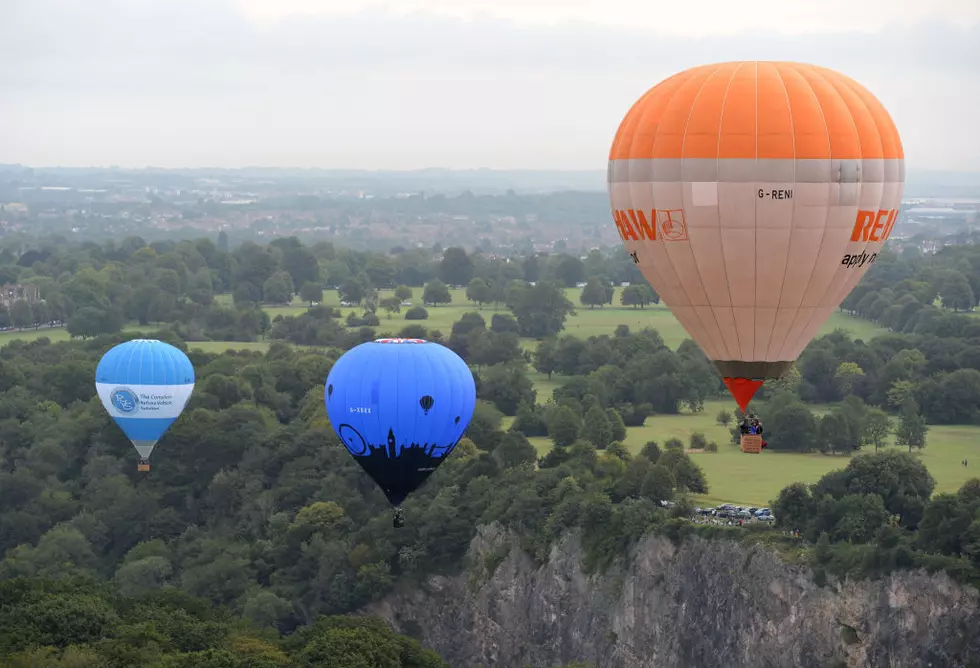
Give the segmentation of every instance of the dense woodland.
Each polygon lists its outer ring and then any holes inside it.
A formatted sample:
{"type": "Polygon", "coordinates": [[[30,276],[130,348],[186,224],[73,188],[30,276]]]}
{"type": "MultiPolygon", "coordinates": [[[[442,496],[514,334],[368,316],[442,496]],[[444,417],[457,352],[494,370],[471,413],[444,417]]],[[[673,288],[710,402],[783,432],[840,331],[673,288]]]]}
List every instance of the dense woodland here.
{"type": "MultiPolygon", "coordinates": [[[[629,258],[597,255],[488,259],[455,249],[372,255],[286,240],[229,249],[206,240],[151,244],[129,238],[118,245],[44,243],[29,251],[0,251],[0,283],[36,283],[44,303],[15,302],[6,314],[15,328],[64,321],[76,341],[12,341],[0,351],[0,661],[3,665],[124,666],[439,666],[441,660],[370,619],[347,617],[393,589],[439,572],[492,573],[499,560],[468,564],[466,551],[478,525],[496,522],[517,532],[527,552],[541,561],[564,532],[581,530],[589,569],[602,569],[626,556],[637,539],[651,530],[681,541],[689,533],[766,542],[811,563],[821,581],[831,576],[876,576],[895,568],[943,569],[964,582],[980,580],[980,481],[970,481],[958,493],[933,495],[935,483],[913,453],[880,448],[890,432],[889,414],[897,416],[896,440],[911,451],[927,446],[928,424],[976,424],[980,419],[980,321],[942,305],[945,281],[980,280],[980,248],[953,249],[936,257],[898,258],[883,255],[845,306],[894,330],[867,343],[837,333],[815,340],[786,379],[772,384],[759,402],[771,448],[836,453],[867,449],[813,485],[789,484],[772,503],[778,526],[745,530],[690,524],[695,498],[712,484],[676,439],[651,442],[633,453],[622,444],[627,429],[654,414],[700,409],[724,389],[710,363],[689,340],[672,352],[655,331],[623,328],[585,342],[560,333],[571,309],[608,304],[611,284],[636,278],[629,258]],[[323,408],[323,381],[340,353],[382,331],[439,339],[472,364],[481,401],[465,438],[427,483],[405,503],[407,526],[393,530],[386,500],[337,441],[323,408]],[[187,351],[198,373],[195,395],[156,451],[150,475],[137,474],[131,446],[94,396],[95,363],[131,322],[187,351]],[[465,285],[475,307],[445,332],[431,331],[383,295],[401,286],[437,309],[446,285],[465,285]],[[327,305],[271,321],[260,304],[289,301],[297,285],[302,299],[315,304],[330,286],[361,307],[350,324],[327,305]],[[200,352],[189,341],[254,339],[273,339],[268,351],[200,352]],[[867,299],[886,291],[916,313],[899,322],[867,299]],[[552,397],[538,396],[527,374],[533,368],[562,381],[552,397]],[[576,306],[560,287],[585,282],[595,288],[576,306]],[[547,435],[554,445],[541,457],[526,437],[547,435]],[[836,404],[823,418],[810,411],[812,402],[836,404]],[[539,338],[533,354],[522,351],[518,337],[539,338]],[[479,302],[507,305],[487,318],[479,302]],[[503,431],[502,415],[516,416],[512,428],[503,431]],[[230,291],[230,305],[214,297],[230,291]]],[[[651,291],[621,292],[637,308],[657,299],[651,291]]]]}

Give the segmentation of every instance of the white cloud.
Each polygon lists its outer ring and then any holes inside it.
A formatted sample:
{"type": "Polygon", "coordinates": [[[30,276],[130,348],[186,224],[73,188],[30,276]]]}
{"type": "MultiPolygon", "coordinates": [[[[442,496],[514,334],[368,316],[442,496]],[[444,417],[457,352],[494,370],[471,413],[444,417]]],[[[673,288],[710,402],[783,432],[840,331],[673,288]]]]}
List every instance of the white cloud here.
{"type": "Polygon", "coordinates": [[[361,0],[238,0],[238,4],[249,18],[258,22],[270,22],[293,16],[319,16],[356,13],[368,9],[382,10],[402,15],[422,13],[466,19],[492,17],[530,25],[545,25],[571,21],[600,25],[640,28],[661,33],[684,35],[733,34],[744,31],[775,31],[785,34],[812,33],[822,31],[852,31],[874,32],[895,24],[909,25],[931,19],[943,19],[960,24],[980,22],[980,5],[972,0],[933,0],[927,3],[920,0],[740,0],[700,0],[689,2],[651,2],[647,0],[375,0],[366,2],[361,0]]]}
{"type": "MultiPolygon", "coordinates": [[[[838,31],[795,35],[768,26],[773,16],[742,10],[742,32],[736,35],[692,37],[679,34],[669,21],[648,27],[656,13],[645,14],[629,27],[578,24],[540,25],[531,20],[536,1],[493,3],[500,17],[465,21],[449,16],[453,7],[480,8],[478,1],[445,3],[442,13],[396,17],[378,10],[349,13],[266,14],[245,12],[230,0],[0,0],[0,162],[182,166],[276,165],[373,168],[466,167],[603,169],[611,137],[628,106],[645,90],[672,72],[705,62],[754,58],[810,61],[841,70],[865,84],[888,107],[902,132],[910,167],[980,170],[980,132],[974,119],[980,98],[980,26],[966,25],[980,13],[980,2],[934,2],[925,22],[889,25],[890,18],[910,21],[899,0],[875,22],[838,21],[838,31]]],[[[841,0],[813,2],[774,2],[772,11],[817,11],[841,6],[841,0]]],[[[724,16],[723,6],[712,1],[688,4],[704,16],[724,16]]],[[[587,11],[587,0],[574,0],[567,11],[587,11]]],[[[849,1],[856,7],[882,7],[878,0],[849,1]]],[[[627,8],[631,2],[606,4],[627,8]]]]}

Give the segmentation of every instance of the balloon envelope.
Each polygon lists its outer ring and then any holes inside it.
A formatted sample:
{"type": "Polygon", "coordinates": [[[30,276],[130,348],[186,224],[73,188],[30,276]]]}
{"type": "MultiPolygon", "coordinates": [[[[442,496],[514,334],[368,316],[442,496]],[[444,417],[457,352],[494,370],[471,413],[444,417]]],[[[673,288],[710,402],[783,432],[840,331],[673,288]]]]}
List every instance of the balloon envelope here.
{"type": "Polygon", "coordinates": [[[765,379],[782,376],[876,259],[897,220],[905,177],[904,154],[898,131],[887,112],[868,90],[842,74],[816,66],[779,62],[731,62],[693,68],[670,77],[647,92],[627,113],[613,141],[607,172],[613,218],[629,254],[669,308],[718,369],[743,409],[765,379]]]}
{"type": "Polygon", "coordinates": [[[158,340],[136,339],[115,346],[102,357],[96,369],[96,389],[104,407],[130,440],[143,459],[147,459],[156,443],[182,412],[193,391],[195,379],[193,366],[185,354],[175,347],[158,340]]]}
{"type": "Polygon", "coordinates": [[[475,383],[470,369],[460,357],[442,345],[419,339],[380,339],[359,345],[345,353],[333,366],[326,381],[325,404],[332,426],[350,453],[385,493],[390,502],[397,506],[426,480],[455,447],[470,422],[476,403],[475,383]]]}

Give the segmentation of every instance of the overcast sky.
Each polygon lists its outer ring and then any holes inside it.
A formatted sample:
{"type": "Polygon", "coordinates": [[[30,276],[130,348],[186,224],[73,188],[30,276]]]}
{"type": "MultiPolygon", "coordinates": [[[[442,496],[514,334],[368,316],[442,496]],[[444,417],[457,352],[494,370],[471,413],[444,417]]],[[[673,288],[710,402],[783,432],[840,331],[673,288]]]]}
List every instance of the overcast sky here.
{"type": "Polygon", "coordinates": [[[646,0],[267,0],[0,0],[0,162],[36,165],[205,166],[281,166],[382,169],[449,167],[604,169],[612,137],[625,111],[645,90],[676,71],[703,63],[741,59],[800,60],[839,69],[867,86],[890,110],[903,137],[909,168],[980,171],[980,0],[691,0],[671,3],[646,0]]]}

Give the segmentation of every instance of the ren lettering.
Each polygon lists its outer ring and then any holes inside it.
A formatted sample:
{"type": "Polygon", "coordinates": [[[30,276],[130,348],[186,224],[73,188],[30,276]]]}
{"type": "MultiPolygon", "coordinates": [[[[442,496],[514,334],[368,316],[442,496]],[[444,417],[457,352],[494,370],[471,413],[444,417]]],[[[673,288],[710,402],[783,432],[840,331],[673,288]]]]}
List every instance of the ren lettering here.
{"type": "Polygon", "coordinates": [[[884,242],[889,236],[897,219],[898,209],[872,211],[859,209],[850,239],[853,242],[884,242]]]}

